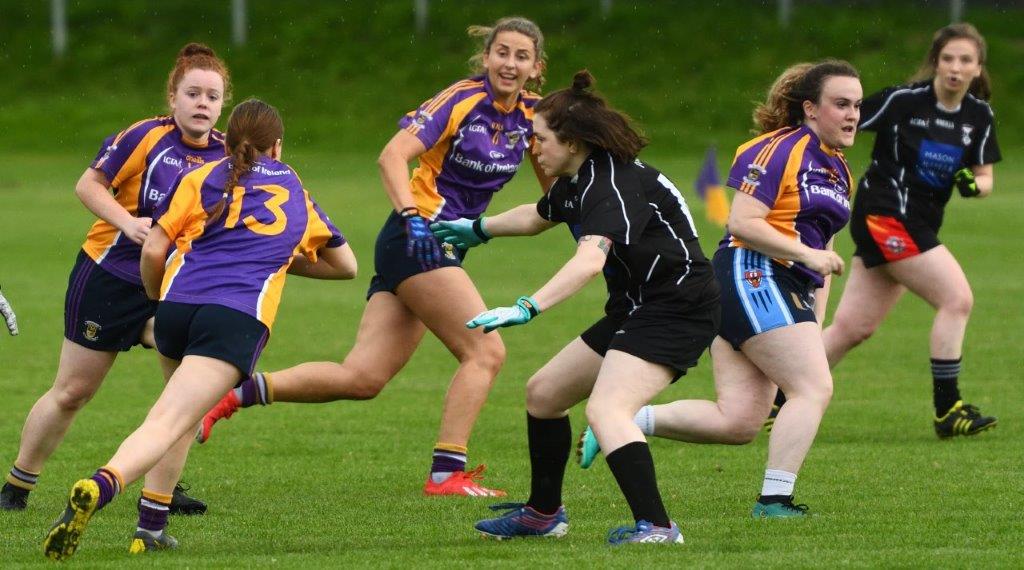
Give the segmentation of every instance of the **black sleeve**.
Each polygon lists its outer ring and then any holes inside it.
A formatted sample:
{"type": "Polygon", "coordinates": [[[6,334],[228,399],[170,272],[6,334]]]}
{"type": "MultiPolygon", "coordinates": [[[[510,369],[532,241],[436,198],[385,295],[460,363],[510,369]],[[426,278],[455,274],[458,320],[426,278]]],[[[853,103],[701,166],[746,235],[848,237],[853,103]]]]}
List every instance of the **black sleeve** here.
{"type": "Polygon", "coordinates": [[[598,235],[608,237],[614,242],[629,245],[635,243],[643,232],[651,215],[651,208],[646,200],[640,180],[635,176],[626,173],[615,175],[615,164],[610,170],[600,169],[594,174],[581,194],[581,235],[598,235]]]}
{"type": "Polygon", "coordinates": [[[562,213],[556,205],[560,203],[560,197],[564,192],[566,182],[560,178],[554,183],[549,191],[541,197],[536,206],[538,215],[544,219],[556,223],[560,223],[565,221],[562,213]]]}
{"type": "Polygon", "coordinates": [[[891,124],[902,106],[902,101],[906,96],[907,87],[889,87],[864,99],[861,105],[860,123],[857,128],[860,130],[877,132],[880,126],[891,124]]]}
{"type": "Polygon", "coordinates": [[[993,164],[1001,160],[1001,153],[997,141],[994,117],[990,107],[986,105],[979,110],[976,131],[971,144],[967,151],[966,163],[970,166],[993,164]]]}

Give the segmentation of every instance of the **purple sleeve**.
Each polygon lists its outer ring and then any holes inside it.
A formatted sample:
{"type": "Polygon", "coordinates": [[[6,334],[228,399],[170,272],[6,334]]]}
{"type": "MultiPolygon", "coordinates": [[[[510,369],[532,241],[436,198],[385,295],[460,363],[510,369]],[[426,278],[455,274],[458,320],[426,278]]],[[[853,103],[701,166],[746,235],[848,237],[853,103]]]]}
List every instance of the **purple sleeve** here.
{"type": "Polygon", "coordinates": [[[454,106],[461,98],[456,96],[458,92],[453,93],[446,89],[425,102],[415,110],[408,113],[398,121],[399,128],[405,130],[418,138],[424,145],[428,149],[432,148],[441,140],[448,130],[448,123],[454,106]]]}
{"type": "Polygon", "coordinates": [[[785,170],[788,153],[780,151],[780,147],[791,148],[791,145],[779,144],[769,151],[766,156],[761,156],[766,147],[772,143],[775,138],[769,137],[744,150],[737,155],[729,172],[727,185],[736,190],[752,196],[766,205],[770,208],[774,206],[778,196],[783,174],[785,170]]]}
{"type": "MultiPolygon", "coordinates": [[[[114,181],[121,181],[138,172],[125,172],[126,164],[138,145],[143,141],[145,137],[153,127],[153,121],[141,121],[116,135],[105,140],[105,148],[92,163],[91,167],[104,173],[112,187],[117,185],[114,181]]],[[[127,165],[129,170],[136,170],[140,172],[145,168],[144,161],[140,161],[136,164],[127,165]]]]}

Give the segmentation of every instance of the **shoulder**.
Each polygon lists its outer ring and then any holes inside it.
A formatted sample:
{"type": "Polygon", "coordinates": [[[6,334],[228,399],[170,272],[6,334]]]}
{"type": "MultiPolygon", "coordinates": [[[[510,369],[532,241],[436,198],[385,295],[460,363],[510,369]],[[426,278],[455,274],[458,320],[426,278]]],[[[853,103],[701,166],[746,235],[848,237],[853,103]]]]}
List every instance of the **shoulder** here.
{"type": "Polygon", "coordinates": [[[964,104],[969,106],[973,113],[980,115],[983,117],[994,118],[994,111],[991,106],[987,101],[980,99],[969,93],[968,93],[964,100],[964,104]]]}
{"type": "Polygon", "coordinates": [[[810,136],[806,129],[801,126],[787,127],[766,133],[749,141],[738,147],[736,155],[737,162],[744,161],[754,164],[765,165],[779,157],[788,157],[797,148],[803,148],[799,143],[810,136]]]}
{"type": "Polygon", "coordinates": [[[528,109],[533,109],[536,105],[542,98],[541,95],[524,89],[520,93],[520,100],[522,105],[528,109]]]}
{"type": "Polygon", "coordinates": [[[224,147],[226,138],[225,139],[226,135],[222,132],[214,128],[210,133],[209,138],[209,144],[211,147],[216,145],[217,146],[224,147]]]}
{"type": "Polygon", "coordinates": [[[115,136],[112,144],[131,141],[138,142],[150,135],[155,134],[165,134],[177,128],[172,118],[168,116],[157,116],[135,122],[115,136]]]}
{"type": "Polygon", "coordinates": [[[474,77],[455,82],[433,96],[425,105],[428,110],[433,109],[439,109],[446,105],[453,105],[465,100],[475,95],[486,94],[485,84],[482,77],[474,77]]]}

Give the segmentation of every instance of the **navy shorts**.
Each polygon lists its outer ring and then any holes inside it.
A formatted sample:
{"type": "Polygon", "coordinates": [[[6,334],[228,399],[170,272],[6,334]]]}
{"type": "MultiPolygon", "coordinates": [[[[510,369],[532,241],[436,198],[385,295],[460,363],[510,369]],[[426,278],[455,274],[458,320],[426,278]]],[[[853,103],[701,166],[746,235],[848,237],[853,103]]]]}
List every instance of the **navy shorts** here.
{"type": "Polygon", "coordinates": [[[158,351],[164,356],[179,361],[188,355],[211,357],[228,363],[239,369],[244,378],[250,376],[261,353],[269,338],[269,329],[256,318],[237,310],[216,304],[190,304],[165,301],[160,303],[156,313],[155,334],[158,351]]]}
{"type": "Polygon", "coordinates": [[[87,348],[100,351],[127,351],[135,345],[141,343],[140,337],[148,319],[154,315],[157,303],[148,298],[143,287],[124,280],[108,272],[95,263],[84,251],[80,251],[69,278],[65,299],[65,322],[64,335],[68,340],[87,348]]]}
{"type": "Polygon", "coordinates": [[[850,219],[850,232],[856,247],[854,255],[861,257],[866,268],[871,268],[915,256],[940,245],[936,229],[922,220],[902,219],[895,217],[875,214],[861,215],[854,213],[850,219]]]}
{"type": "Polygon", "coordinates": [[[626,317],[605,316],[580,335],[585,344],[603,357],[609,349],[627,353],[648,362],[665,365],[674,370],[673,382],[685,374],[688,369],[695,366],[718,332],[721,314],[719,304],[715,302],[690,311],[682,311],[677,305],[644,304],[626,317]]]}
{"type": "Polygon", "coordinates": [[[734,247],[718,250],[713,259],[713,267],[720,286],[722,298],[722,325],[719,334],[732,345],[738,351],[743,342],[758,334],[800,322],[816,322],[814,311],[814,283],[760,253],[743,248],[734,247]]]}
{"type": "MultiPolygon", "coordinates": [[[[415,257],[407,255],[407,235],[404,221],[397,213],[392,212],[377,236],[374,259],[375,274],[371,281],[367,295],[367,299],[377,292],[384,291],[394,293],[401,282],[415,275],[426,272],[415,257]]],[[[442,253],[439,267],[461,267],[466,252],[449,244],[439,243],[442,253]]]]}

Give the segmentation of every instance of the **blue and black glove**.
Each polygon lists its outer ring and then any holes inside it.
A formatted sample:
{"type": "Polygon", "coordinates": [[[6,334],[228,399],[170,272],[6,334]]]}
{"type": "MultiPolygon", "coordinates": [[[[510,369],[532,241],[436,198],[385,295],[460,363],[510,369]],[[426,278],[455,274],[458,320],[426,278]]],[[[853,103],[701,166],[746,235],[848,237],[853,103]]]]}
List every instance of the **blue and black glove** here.
{"type": "Polygon", "coordinates": [[[462,218],[448,222],[435,222],[430,225],[430,231],[434,232],[434,237],[444,242],[449,243],[460,249],[465,250],[490,241],[491,235],[484,228],[484,219],[481,217],[474,220],[462,218]]]}
{"type": "Polygon", "coordinates": [[[408,256],[416,258],[424,271],[439,267],[441,256],[440,248],[436,239],[430,230],[426,221],[413,206],[402,210],[400,214],[405,223],[407,236],[407,247],[406,252],[408,256]]]}
{"type": "Polygon", "coordinates": [[[954,173],[953,178],[954,186],[963,198],[970,198],[980,196],[980,191],[977,186],[973,171],[969,168],[962,168],[954,173]]]}
{"type": "Polygon", "coordinates": [[[525,324],[541,312],[536,302],[530,296],[520,296],[512,307],[501,307],[485,311],[479,314],[466,324],[467,328],[474,329],[482,326],[486,334],[498,328],[525,324]]]}

